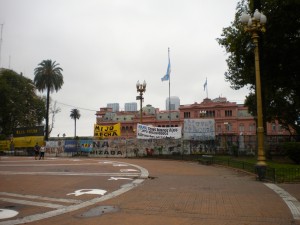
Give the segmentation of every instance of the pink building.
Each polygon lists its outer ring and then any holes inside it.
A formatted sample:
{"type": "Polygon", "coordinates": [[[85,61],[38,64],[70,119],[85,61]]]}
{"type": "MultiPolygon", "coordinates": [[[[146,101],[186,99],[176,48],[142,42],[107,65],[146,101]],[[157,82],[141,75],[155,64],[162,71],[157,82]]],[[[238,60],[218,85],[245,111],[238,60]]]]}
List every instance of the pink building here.
{"type": "MultiPolygon", "coordinates": [[[[212,100],[208,98],[204,99],[201,103],[195,103],[188,105],[180,105],[179,110],[169,111],[162,111],[150,105],[143,107],[142,124],[151,125],[157,127],[172,127],[183,126],[184,122],[184,119],[192,119],[207,118],[215,120],[215,128],[216,136],[221,135],[233,135],[238,136],[242,135],[247,136],[256,136],[256,119],[248,112],[248,108],[241,104],[237,104],[236,102],[230,102],[224,97],[220,97],[212,100]]],[[[135,137],[135,132],[137,124],[140,123],[140,112],[112,112],[112,108],[100,108],[100,111],[96,111],[96,122],[100,125],[109,125],[117,123],[121,123],[122,131],[122,137],[127,138],[135,137]]],[[[288,131],[282,128],[278,122],[267,123],[267,135],[289,135],[288,131]]]]}

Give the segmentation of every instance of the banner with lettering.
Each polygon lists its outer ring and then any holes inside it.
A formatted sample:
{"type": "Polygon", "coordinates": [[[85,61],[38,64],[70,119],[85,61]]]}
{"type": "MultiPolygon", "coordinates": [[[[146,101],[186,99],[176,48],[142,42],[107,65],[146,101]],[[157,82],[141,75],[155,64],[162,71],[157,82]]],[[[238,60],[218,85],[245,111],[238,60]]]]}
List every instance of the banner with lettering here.
{"type": "Polygon", "coordinates": [[[149,126],[141,124],[137,124],[137,138],[140,139],[162,139],[164,138],[177,139],[181,138],[181,127],[157,127],[149,126]]]}
{"type": "Polygon", "coordinates": [[[199,140],[203,141],[210,140],[214,140],[215,138],[215,123],[214,119],[184,119],[184,126],[183,139],[186,140],[199,140]]]}
{"type": "Polygon", "coordinates": [[[17,128],[13,129],[13,137],[18,137],[35,136],[44,136],[44,126],[36,126],[34,127],[27,127],[17,128]]]}
{"type": "Polygon", "coordinates": [[[120,123],[117,123],[117,124],[106,126],[104,126],[96,124],[94,126],[94,136],[97,137],[104,138],[117,137],[121,135],[121,128],[120,123]]]}

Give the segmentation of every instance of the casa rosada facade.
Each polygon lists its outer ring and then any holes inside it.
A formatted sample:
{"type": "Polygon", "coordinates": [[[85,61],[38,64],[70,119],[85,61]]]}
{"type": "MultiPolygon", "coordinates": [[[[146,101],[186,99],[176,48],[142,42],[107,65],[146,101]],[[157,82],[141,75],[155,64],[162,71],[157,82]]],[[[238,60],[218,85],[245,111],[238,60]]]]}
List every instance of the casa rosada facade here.
{"type": "MultiPolygon", "coordinates": [[[[228,101],[223,96],[212,100],[206,97],[201,103],[194,102],[194,104],[184,105],[180,105],[179,110],[167,111],[162,111],[150,105],[147,105],[142,108],[142,124],[149,125],[156,127],[176,127],[184,125],[184,119],[215,119],[215,135],[256,135],[256,119],[248,112],[248,108],[243,105],[228,101]]],[[[96,123],[99,125],[112,125],[117,123],[121,123],[121,137],[126,138],[132,138],[136,136],[136,130],[137,124],[141,122],[140,111],[132,112],[121,111],[119,112],[113,112],[111,107],[105,107],[96,112],[96,123]]],[[[280,124],[276,122],[272,123],[267,123],[267,135],[289,135],[290,133],[286,130],[282,128],[280,124]]]]}

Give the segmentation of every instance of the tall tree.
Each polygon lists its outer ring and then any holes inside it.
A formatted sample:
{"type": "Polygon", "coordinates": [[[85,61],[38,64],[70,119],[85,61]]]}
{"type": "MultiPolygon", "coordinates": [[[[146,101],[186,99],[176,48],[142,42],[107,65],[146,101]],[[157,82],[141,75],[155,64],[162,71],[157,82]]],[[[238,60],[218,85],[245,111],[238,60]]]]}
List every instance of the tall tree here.
{"type": "Polygon", "coordinates": [[[70,116],[73,120],[74,119],[75,124],[75,128],[74,137],[76,137],[76,120],[80,118],[81,114],[80,116],[80,113],[78,109],[72,109],[71,112],[70,116]]]}
{"type": "Polygon", "coordinates": [[[34,82],[38,90],[42,92],[45,90],[47,91],[46,102],[47,100],[46,107],[46,124],[45,139],[47,142],[49,135],[49,112],[50,92],[51,92],[60,90],[64,82],[62,73],[63,69],[59,67],[59,64],[54,61],[50,60],[43,60],[38,66],[35,70],[34,73],[35,73],[34,82]]]}
{"type": "Polygon", "coordinates": [[[35,87],[32,81],[21,74],[18,74],[12,70],[6,69],[0,69],[0,124],[1,132],[6,136],[12,134],[14,128],[21,127],[28,127],[33,126],[40,125],[45,117],[45,101],[40,97],[36,95],[35,91],[35,87]]]}
{"type": "Polygon", "coordinates": [[[224,28],[220,38],[217,39],[220,45],[224,47],[228,55],[227,61],[228,69],[225,75],[225,79],[230,82],[232,88],[237,90],[247,85],[252,92],[246,97],[245,104],[249,107],[251,114],[256,115],[255,78],[255,67],[253,51],[254,47],[251,41],[251,37],[248,32],[244,32],[243,27],[240,22],[240,15],[245,9],[249,13],[253,14],[255,8],[259,8],[267,17],[266,32],[260,35],[259,43],[261,72],[262,95],[264,120],[270,122],[277,120],[287,129],[291,127],[300,133],[300,125],[294,122],[298,120],[300,113],[300,78],[298,65],[300,64],[300,1],[292,0],[257,0],[253,1],[241,0],[238,4],[236,12],[235,19],[229,27],[224,28]]]}

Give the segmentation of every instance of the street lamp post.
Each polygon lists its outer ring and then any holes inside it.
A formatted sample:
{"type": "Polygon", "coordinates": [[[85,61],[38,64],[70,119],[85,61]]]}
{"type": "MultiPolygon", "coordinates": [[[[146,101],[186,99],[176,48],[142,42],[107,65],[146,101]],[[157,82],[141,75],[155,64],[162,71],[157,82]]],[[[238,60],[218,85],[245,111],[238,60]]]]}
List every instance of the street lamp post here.
{"type": "Polygon", "coordinates": [[[136,97],[137,100],[140,100],[140,124],[142,124],[142,102],[144,98],[143,99],[143,94],[146,90],[146,84],[145,80],[143,83],[140,83],[138,80],[136,84],[137,92],[139,92],[139,96],[136,97]]]}
{"type": "Polygon", "coordinates": [[[254,51],[255,57],[255,63],[256,83],[256,87],[257,109],[257,128],[258,144],[258,148],[257,169],[258,175],[260,179],[263,179],[265,174],[266,162],[264,148],[264,139],[263,116],[262,110],[261,87],[260,73],[259,54],[259,48],[258,44],[259,40],[259,32],[265,32],[265,24],[267,20],[266,16],[260,12],[256,9],[252,18],[250,15],[244,12],[242,13],[240,21],[243,23],[245,32],[250,32],[253,43],[255,47],[254,51]]]}

